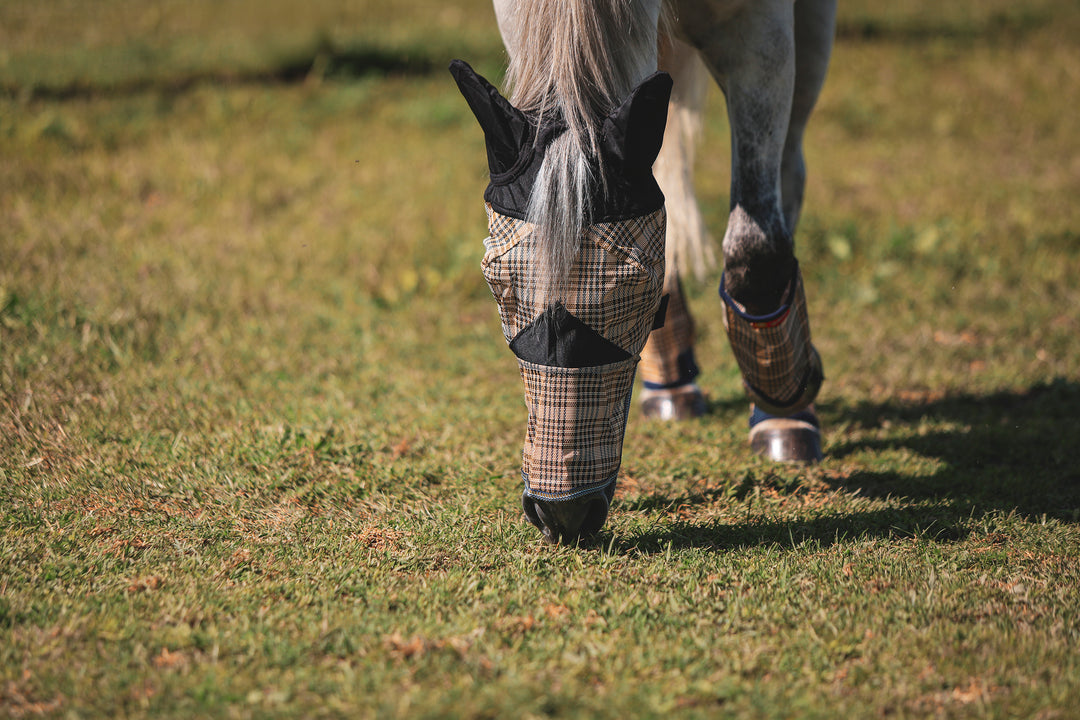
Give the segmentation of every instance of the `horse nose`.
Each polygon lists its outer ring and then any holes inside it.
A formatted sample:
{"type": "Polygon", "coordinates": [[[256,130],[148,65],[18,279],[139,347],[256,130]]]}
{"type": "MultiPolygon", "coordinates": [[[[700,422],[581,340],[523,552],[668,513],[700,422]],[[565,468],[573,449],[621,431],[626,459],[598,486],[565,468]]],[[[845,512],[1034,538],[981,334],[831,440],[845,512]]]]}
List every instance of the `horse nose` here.
{"type": "Polygon", "coordinates": [[[527,491],[522,494],[522,506],[528,520],[541,531],[545,540],[552,544],[568,544],[593,538],[603,526],[606,521],[614,488],[613,483],[608,489],[577,498],[559,501],[548,501],[530,496],[527,491]]]}

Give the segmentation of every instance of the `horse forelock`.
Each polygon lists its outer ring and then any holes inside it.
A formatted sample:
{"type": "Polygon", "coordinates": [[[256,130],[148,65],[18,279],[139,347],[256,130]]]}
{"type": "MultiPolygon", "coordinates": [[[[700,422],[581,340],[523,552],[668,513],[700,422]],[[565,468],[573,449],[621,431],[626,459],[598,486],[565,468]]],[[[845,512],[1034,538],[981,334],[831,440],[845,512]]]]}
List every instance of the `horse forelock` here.
{"type": "Polygon", "coordinates": [[[658,0],[519,0],[512,4],[512,31],[508,49],[510,56],[507,80],[512,89],[512,102],[541,121],[554,115],[561,118],[586,152],[595,152],[596,129],[603,117],[614,109],[644,77],[656,69],[658,0]]]}
{"type": "Polygon", "coordinates": [[[507,76],[512,103],[533,117],[538,126],[560,120],[568,130],[549,145],[526,216],[536,229],[538,250],[547,284],[554,296],[569,273],[584,227],[589,223],[590,201],[595,183],[605,184],[599,146],[600,129],[603,121],[657,65],[657,27],[661,0],[520,0],[504,3],[510,13],[503,31],[510,59],[507,76]]]}

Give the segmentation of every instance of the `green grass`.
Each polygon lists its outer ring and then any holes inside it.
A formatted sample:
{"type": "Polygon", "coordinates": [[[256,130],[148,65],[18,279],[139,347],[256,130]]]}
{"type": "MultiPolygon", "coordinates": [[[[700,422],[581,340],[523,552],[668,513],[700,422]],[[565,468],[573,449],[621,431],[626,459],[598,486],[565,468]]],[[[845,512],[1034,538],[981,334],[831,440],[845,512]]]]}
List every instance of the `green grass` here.
{"type": "MultiPolygon", "coordinates": [[[[1080,482],[1076,422],[1080,391],[1080,224],[1079,15],[1072,3],[844,4],[832,71],[807,138],[811,186],[797,242],[828,380],[820,402],[828,459],[816,469],[777,468],[751,456],[745,442],[746,403],[718,314],[717,271],[687,287],[698,321],[709,416],[677,428],[631,417],[616,509],[595,547],[547,548],[520,516],[518,466],[525,415],[516,367],[478,268],[484,233],[482,136],[442,67],[455,54],[498,76],[502,54],[487,4],[284,3],[12,3],[0,4],[0,673],[0,717],[571,717],[1074,717],[1080,696],[1080,482]]],[[[725,223],[729,159],[721,97],[714,92],[697,178],[707,215],[717,237],[725,223]]]]}

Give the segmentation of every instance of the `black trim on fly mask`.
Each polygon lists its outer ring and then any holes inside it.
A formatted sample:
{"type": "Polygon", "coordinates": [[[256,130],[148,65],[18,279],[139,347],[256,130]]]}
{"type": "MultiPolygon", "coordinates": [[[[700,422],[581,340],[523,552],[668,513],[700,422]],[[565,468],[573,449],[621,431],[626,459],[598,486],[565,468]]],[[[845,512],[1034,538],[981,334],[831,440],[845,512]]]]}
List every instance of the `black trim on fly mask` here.
{"type": "MultiPolygon", "coordinates": [[[[595,367],[623,361],[631,357],[630,353],[603,337],[594,329],[569,312],[562,303],[557,302],[550,306],[532,323],[518,333],[508,345],[518,358],[539,365],[567,368],[595,367]]],[[[661,328],[664,323],[669,297],[664,295],[653,320],[652,329],[661,328]]]]}
{"type": "MultiPolygon", "coordinates": [[[[650,171],[662,144],[673,79],[666,73],[658,71],[638,85],[620,106],[603,120],[600,142],[601,161],[605,182],[597,184],[596,194],[592,199],[592,223],[609,222],[642,216],[661,209],[665,198],[650,171]]],[[[538,128],[534,119],[513,106],[487,81],[462,60],[454,60],[449,66],[459,88],[484,131],[491,179],[483,197],[498,213],[523,220],[548,145],[566,130],[565,122],[559,119],[538,128]]]]}
{"type": "Polygon", "coordinates": [[[569,368],[595,367],[630,359],[630,353],[601,336],[598,332],[573,315],[559,302],[550,306],[531,324],[523,329],[510,343],[510,348],[518,358],[539,365],[569,368]]]}

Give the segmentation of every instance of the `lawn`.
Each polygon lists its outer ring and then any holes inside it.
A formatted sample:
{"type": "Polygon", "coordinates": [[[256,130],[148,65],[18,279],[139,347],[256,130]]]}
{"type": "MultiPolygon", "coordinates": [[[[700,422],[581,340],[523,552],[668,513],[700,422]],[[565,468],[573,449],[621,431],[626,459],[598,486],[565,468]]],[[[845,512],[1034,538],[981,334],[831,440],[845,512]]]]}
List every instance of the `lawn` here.
{"type": "MultiPolygon", "coordinates": [[[[827,459],[815,468],[776,467],[752,456],[746,443],[746,402],[720,319],[716,268],[686,287],[697,321],[708,416],[676,427],[631,415],[616,506],[598,542],[587,547],[547,547],[520,514],[520,455],[525,419],[519,375],[479,268],[485,230],[483,137],[444,67],[457,55],[499,78],[504,61],[490,6],[478,1],[64,2],[0,3],[0,717],[655,717],[1076,717],[1080,706],[1080,232],[1080,9],[1070,0],[843,3],[831,74],[808,132],[808,202],[796,240],[827,380],[820,401],[827,459]]],[[[716,238],[724,234],[730,160],[722,95],[714,90],[696,175],[704,209],[716,238]]]]}

